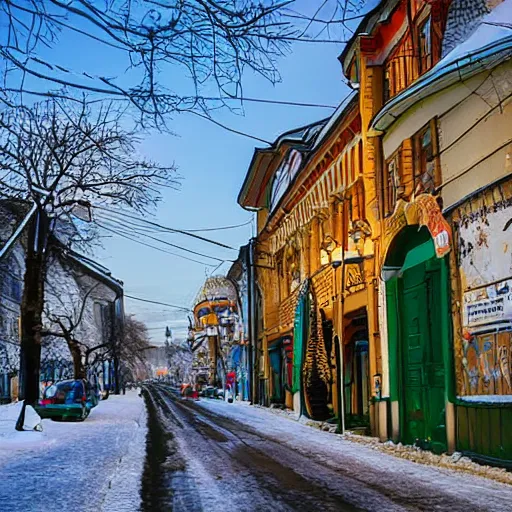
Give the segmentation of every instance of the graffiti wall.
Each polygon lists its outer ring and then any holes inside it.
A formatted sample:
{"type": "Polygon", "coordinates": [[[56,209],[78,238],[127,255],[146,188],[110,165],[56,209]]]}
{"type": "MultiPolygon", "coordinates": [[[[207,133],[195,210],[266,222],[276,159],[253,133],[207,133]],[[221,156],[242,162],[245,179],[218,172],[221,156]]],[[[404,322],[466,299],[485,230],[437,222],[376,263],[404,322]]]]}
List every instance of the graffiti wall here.
{"type": "Polygon", "coordinates": [[[463,384],[462,395],[503,395],[512,394],[511,360],[512,348],[512,199],[503,199],[490,206],[484,205],[461,216],[459,228],[458,250],[462,290],[462,366],[463,384]]]}

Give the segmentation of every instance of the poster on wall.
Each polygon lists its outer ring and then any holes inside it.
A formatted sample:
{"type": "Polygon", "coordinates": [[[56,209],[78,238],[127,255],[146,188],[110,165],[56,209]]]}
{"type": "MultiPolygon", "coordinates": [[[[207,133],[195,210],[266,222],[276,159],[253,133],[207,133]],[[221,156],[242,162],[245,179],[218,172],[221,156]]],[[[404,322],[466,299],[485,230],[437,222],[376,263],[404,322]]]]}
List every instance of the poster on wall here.
{"type": "Polygon", "coordinates": [[[468,328],[497,323],[498,322],[512,322],[512,279],[510,279],[475,290],[464,293],[463,325],[468,328]]]}
{"type": "Polygon", "coordinates": [[[505,200],[488,207],[484,207],[461,217],[459,228],[458,250],[463,297],[462,320],[463,325],[462,346],[463,351],[462,360],[463,395],[490,402],[503,400],[503,395],[512,395],[512,226],[512,201],[505,200]]]}
{"type": "Polygon", "coordinates": [[[463,217],[459,226],[459,234],[458,249],[463,290],[473,289],[485,286],[491,283],[495,283],[512,277],[512,226],[510,222],[512,218],[512,200],[500,202],[492,208],[484,208],[463,217]]]}

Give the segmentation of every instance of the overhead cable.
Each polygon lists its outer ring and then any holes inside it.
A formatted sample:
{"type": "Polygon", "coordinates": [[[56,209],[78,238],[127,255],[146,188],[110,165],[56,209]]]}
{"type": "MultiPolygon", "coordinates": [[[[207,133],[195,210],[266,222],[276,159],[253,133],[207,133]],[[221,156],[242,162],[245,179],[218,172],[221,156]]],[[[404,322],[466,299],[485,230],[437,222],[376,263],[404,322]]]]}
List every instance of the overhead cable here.
{"type": "Polygon", "coordinates": [[[153,249],[161,252],[167,254],[174,256],[193,262],[207,266],[211,267],[215,267],[217,265],[213,264],[204,262],[175,253],[144,242],[130,236],[126,234],[113,229],[96,222],[98,226],[104,229],[124,238],[140,244],[153,249]]]}
{"type": "Polygon", "coordinates": [[[138,301],[169,307],[176,309],[180,309],[180,310],[188,312],[192,312],[193,311],[189,308],[188,308],[181,306],[171,304],[158,301],[151,300],[133,296],[131,295],[124,295],[125,298],[127,298],[138,301]]]}
{"type": "MultiPolygon", "coordinates": [[[[136,234],[146,237],[158,242],[189,253],[206,258],[222,262],[226,261],[226,260],[192,250],[170,242],[152,236],[146,233],[134,230],[136,234]]],[[[126,234],[130,235],[132,233],[127,231],[119,223],[113,222],[110,220],[105,220],[111,227],[112,223],[116,228],[120,229],[126,234]]]]}
{"type": "Polygon", "coordinates": [[[209,239],[193,233],[178,229],[168,227],[152,221],[123,212],[118,212],[114,210],[104,207],[97,206],[96,208],[115,214],[124,218],[134,219],[149,225],[155,226],[167,231],[172,232],[179,233],[188,236],[225,248],[232,250],[237,250],[237,249],[217,241],[209,239]]]}

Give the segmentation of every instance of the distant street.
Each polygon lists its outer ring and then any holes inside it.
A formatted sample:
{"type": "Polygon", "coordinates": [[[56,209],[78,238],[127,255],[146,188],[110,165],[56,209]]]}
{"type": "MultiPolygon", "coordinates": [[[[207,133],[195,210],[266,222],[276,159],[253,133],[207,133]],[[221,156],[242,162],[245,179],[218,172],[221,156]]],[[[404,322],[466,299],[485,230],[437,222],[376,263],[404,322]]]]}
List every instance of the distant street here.
{"type": "Polygon", "coordinates": [[[142,483],[142,511],[246,511],[289,510],[312,511],[320,510],[339,511],[372,510],[379,511],[424,510],[477,511],[482,510],[508,510],[506,503],[512,503],[512,488],[481,478],[418,464],[386,455],[257,408],[204,399],[198,402],[184,400],[168,387],[152,385],[148,388],[149,430],[148,457],[142,483]]]}

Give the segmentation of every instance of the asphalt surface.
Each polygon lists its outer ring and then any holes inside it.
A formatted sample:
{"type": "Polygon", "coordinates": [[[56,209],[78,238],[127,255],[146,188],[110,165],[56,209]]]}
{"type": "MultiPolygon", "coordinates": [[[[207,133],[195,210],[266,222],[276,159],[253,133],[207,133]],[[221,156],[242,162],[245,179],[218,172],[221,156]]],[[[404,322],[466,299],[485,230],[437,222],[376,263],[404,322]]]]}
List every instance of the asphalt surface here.
{"type": "MultiPolygon", "coordinates": [[[[142,511],[200,512],[229,511],[348,511],[369,510],[382,511],[423,510],[475,511],[486,510],[512,510],[504,503],[502,508],[482,506],[471,499],[471,489],[466,493],[456,494],[439,486],[438,490],[433,492],[432,482],[422,482],[408,475],[406,471],[389,468],[373,467],[363,460],[334,457],[332,461],[327,461],[301,446],[295,447],[289,442],[281,442],[282,435],[273,435],[251,427],[250,422],[242,422],[215,412],[197,402],[183,399],[169,388],[153,385],[146,389],[145,394],[149,414],[147,455],[142,488],[142,511]]],[[[433,475],[426,470],[427,479],[433,475]]]]}

